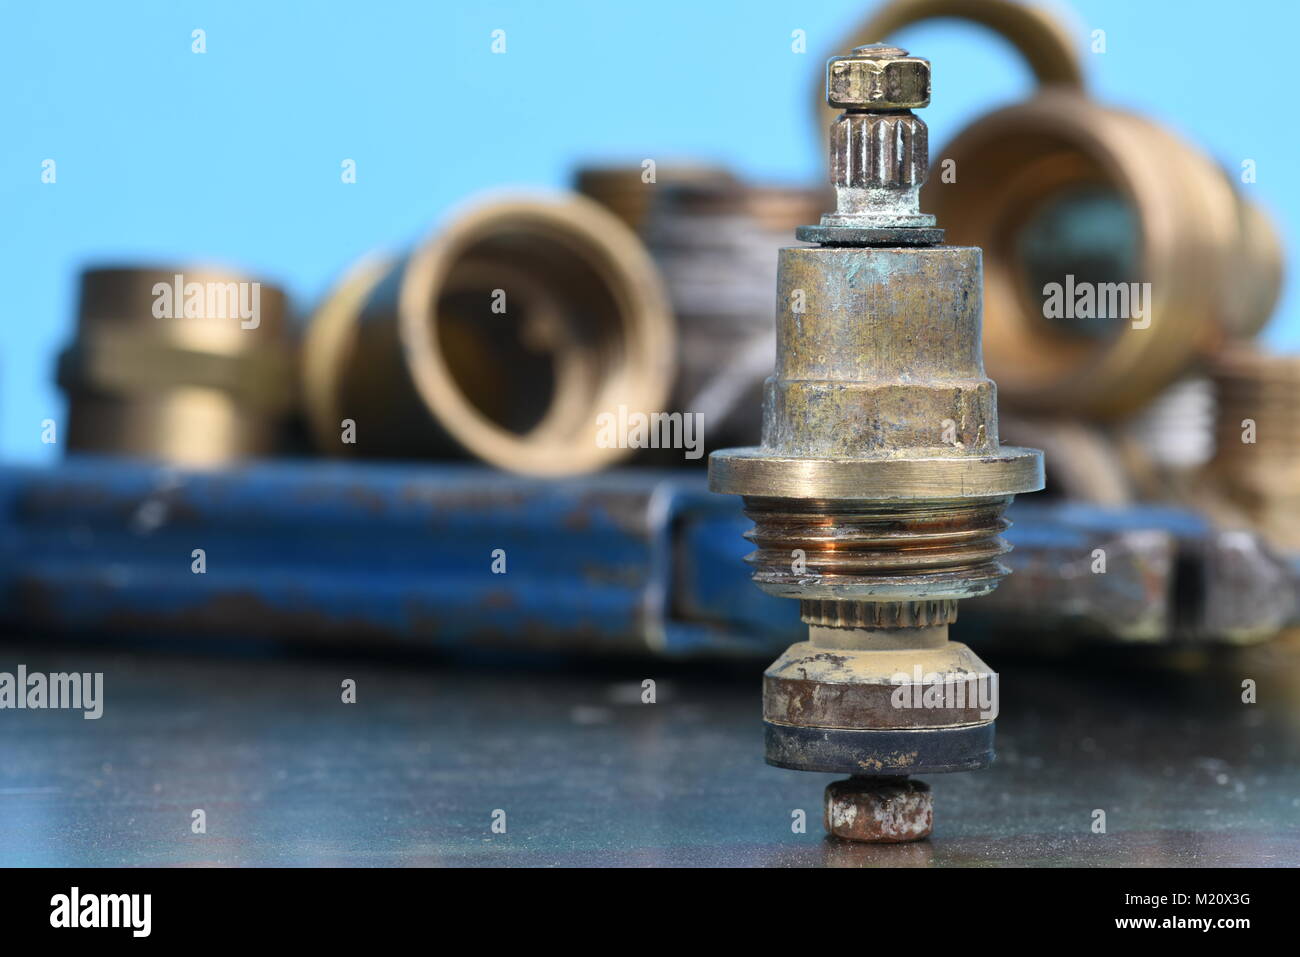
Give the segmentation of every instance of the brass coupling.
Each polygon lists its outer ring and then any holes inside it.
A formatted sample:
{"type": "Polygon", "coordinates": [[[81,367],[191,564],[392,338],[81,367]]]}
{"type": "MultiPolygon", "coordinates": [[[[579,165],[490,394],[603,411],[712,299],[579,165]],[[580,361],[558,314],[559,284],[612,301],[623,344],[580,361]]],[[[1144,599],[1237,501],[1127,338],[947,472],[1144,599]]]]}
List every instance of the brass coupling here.
{"type": "Polygon", "coordinates": [[[282,425],[296,402],[294,350],[285,295],[279,288],[252,277],[207,266],[88,268],[81,277],[76,338],[59,357],[58,382],[68,396],[68,451],[131,455],[168,463],[196,466],[221,465],[278,451],[282,425]]]}
{"type": "Polygon", "coordinates": [[[1214,457],[1209,466],[1209,476],[1224,504],[1235,512],[1225,517],[1259,530],[1273,546],[1291,555],[1300,554],[1300,355],[1271,353],[1242,345],[1219,356],[1209,367],[1217,402],[1214,457]]]}

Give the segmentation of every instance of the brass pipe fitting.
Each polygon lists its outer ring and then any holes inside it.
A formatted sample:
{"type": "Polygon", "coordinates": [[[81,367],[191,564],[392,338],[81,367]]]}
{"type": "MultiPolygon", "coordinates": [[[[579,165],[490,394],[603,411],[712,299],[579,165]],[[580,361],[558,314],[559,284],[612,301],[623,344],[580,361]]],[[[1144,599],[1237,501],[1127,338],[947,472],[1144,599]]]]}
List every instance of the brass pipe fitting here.
{"type": "Polygon", "coordinates": [[[58,381],[68,398],[67,449],[71,452],[121,454],[188,466],[219,466],[277,451],[283,422],[295,402],[293,351],[285,296],[277,287],[244,275],[208,267],[179,265],[172,267],[93,268],[82,272],[76,338],[59,357],[58,381]]]}
{"type": "Polygon", "coordinates": [[[623,407],[646,414],[661,411],[671,382],[675,337],[667,301],[654,266],[637,238],[613,215],[585,197],[504,198],[472,205],[399,262],[371,258],[355,267],[318,310],[306,335],[303,362],[304,401],[316,446],[330,454],[423,457],[468,454],[509,471],[540,476],[579,474],[610,465],[629,451],[597,444],[597,416],[623,407]],[[349,419],[354,428],[352,444],[343,439],[349,419]]]}
{"type": "Polygon", "coordinates": [[[1250,337],[1265,324],[1278,298],[1283,263],[1279,240],[1270,221],[1203,152],[1145,118],[1095,103],[1084,91],[1082,69],[1066,30],[1047,13],[1011,0],[896,0],[886,4],[853,35],[873,42],[923,20],[951,17],[989,27],[1010,41],[1027,60],[1041,85],[1036,96],[973,121],[941,154],[950,176],[930,180],[923,200],[941,219],[952,242],[982,247],[985,254],[985,358],[1006,406],[1019,412],[1115,420],[1131,414],[1230,339],[1250,337]],[[1054,283],[1071,301],[1075,282],[1109,298],[1118,285],[1145,296],[1144,311],[1117,309],[1092,319],[1049,316],[1047,286],[1054,283]]]}
{"type": "Polygon", "coordinates": [[[1267,220],[1247,203],[1207,157],[1145,119],[1095,104],[1074,92],[1044,91],[1032,100],[988,115],[961,132],[944,154],[955,163],[956,182],[931,184],[926,197],[954,238],[986,249],[986,356],[1011,407],[1112,419],[1133,413],[1230,337],[1253,335],[1270,315],[1280,284],[1280,250],[1267,220]],[[1092,322],[1045,318],[1045,286],[1076,282],[1148,290],[1145,316],[1119,315],[1092,322]]]}
{"type": "Polygon", "coordinates": [[[767,593],[799,599],[810,640],[792,646],[764,675],[766,761],[784,768],[847,773],[863,779],[828,789],[826,820],[831,833],[853,840],[911,840],[929,833],[929,790],[921,788],[882,790],[876,779],[979,768],[991,761],[995,705],[978,705],[968,678],[982,677],[996,695],[996,676],[966,646],[947,640],[958,599],[989,593],[1006,573],[1003,511],[1014,495],[1042,488],[1041,453],[999,444],[994,384],[984,374],[980,348],[981,250],[943,245],[943,230],[918,209],[918,191],[927,174],[926,126],[911,110],[929,101],[929,63],[892,46],[870,45],[828,63],[828,99],[843,108],[829,140],[837,208],[795,235],[816,245],[784,248],[779,259],[776,370],[766,382],[761,446],[715,452],[710,458],[710,488],[743,496],[752,529],[754,581],[767,593]],[[940,701],[913,697],[930,676],[943,676],[940,701]]]}

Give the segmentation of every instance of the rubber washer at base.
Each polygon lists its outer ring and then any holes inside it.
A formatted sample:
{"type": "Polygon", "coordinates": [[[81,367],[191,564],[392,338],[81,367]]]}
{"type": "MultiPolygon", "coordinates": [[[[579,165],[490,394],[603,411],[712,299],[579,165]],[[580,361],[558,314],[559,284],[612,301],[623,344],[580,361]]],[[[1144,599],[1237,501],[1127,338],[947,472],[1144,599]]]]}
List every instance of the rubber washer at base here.
{"type": "Polygon", "coordinates": [[[976,770],[989,766],[994,758],[994,722],[947,729],[876,730],[809,728],[765,722],[765,750],[767,764],[788,769],[873,776],[923,774],[976,770]]]}

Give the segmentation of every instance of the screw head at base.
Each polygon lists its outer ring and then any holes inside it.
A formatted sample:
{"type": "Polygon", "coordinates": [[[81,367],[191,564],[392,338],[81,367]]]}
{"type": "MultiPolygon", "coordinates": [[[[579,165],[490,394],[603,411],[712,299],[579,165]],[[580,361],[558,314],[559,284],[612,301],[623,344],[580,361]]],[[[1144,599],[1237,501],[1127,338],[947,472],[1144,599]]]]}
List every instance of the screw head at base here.
{"type": "Polygon", "coordinates": [[[933,824],[933,805],[930,785],[908,778],[901,779],[853,777],[829,784],[825,792],[824,825],[828,833],[843,840],[866,843],[902,843],[920,840],[930,836],[933,824]]]}

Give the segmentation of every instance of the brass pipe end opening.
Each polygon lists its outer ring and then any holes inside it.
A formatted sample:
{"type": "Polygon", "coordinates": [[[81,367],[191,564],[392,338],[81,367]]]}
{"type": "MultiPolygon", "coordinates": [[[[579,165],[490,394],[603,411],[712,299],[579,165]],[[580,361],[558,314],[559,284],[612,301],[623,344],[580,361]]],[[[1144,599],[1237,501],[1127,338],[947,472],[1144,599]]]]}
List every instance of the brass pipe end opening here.
{"type": "Polygon", "coordinates": [[[1244,201],[1223,172],[1193,148],[1141,117],[1102,107],[1071,91],[1047,90],[1031,100],[985,116],[961,133],[944,153],[958,171],[954,182],[930,182],[922,197],[943,222],[950,239],[985,249],[985,358],[1006,406],[1037,414],[1070,413],[1111,420],[1134,412],[1227,338],[1256,330],[1265,322],[1278,294],[1280,248],[1267,218],[1244,201]]]}
{"type": "Polygon", "coordinates": [[[525,197],[495,199],[469,207],[399,263],[364,262],[330,297],[315,317],[306,343],[304,379],[313,431],[322,450],[338,453],[417,457],[465,453],[506,470],[541,476],[577,474],[605,467],[629,452],[599,444],[598,417],[604,413],[661,411],[671,384],[675,336],[669,307],[654,265],[635,236],[618,219],[592,201],[572,195],[561,199],[525,197]],[[355,421],[356,442],[350,446],[339,439],[343,419],[355,421]]]}

